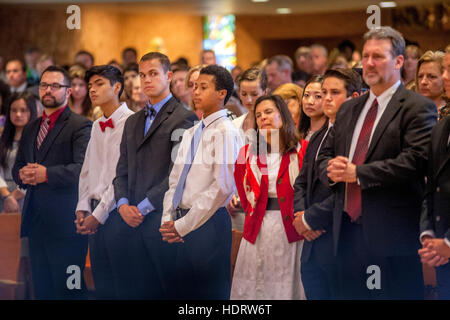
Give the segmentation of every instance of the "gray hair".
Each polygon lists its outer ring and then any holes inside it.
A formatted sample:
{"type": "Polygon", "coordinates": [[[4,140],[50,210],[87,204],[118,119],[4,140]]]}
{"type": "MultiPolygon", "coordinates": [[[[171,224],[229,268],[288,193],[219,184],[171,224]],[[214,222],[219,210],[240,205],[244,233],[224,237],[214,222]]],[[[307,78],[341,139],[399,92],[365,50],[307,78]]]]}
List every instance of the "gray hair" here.
{"type": "Polygon", "coordinates": [[[374,28],[365,33],[364,38],[365,41],[372,39],[383,40],[381,39],[386,39],[390,40],[392,47],[392,54],[394,58],[400,55],[405,56],[405,41],[401,33],[394,29],[388,26],[382,26],[380,27],[374,28]]]}
{"type": "Polygon", "coordinates": [[[317,43],[310,46],[311,50],[316,49],[320,49],[322,52],[324,57],[327,57],[328,55],[328,50],[323,45],[319,44],[317,44],[317,43]]]}
{"type": "Polygon", "coordinates": [[[293,62],[291,58],[285,55],[277,55],[268,59],[266,66],[274,62],[277,64],[279,70],[283,70],[287,69],[291,71],[292,71],[293,67],[293,62]]]}

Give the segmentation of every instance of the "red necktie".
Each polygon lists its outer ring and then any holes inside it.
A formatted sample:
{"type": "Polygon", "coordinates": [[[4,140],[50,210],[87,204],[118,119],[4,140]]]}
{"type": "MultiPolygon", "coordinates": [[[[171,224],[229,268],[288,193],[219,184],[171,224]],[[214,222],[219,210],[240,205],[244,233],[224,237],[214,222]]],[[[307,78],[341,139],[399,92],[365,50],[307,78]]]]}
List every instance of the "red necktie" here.
{"type": "Polygon", "coordinates": [[[48,129],[50,124],[50,120],[51,119],[47,118],[42,121],[39,132],[37,138],[37,148],[39,149],[48,132],[48,129]]]}
{"type": "MultiPolygon", "coordinates": [[[[377,114],[378,107],[378,103],[375,98],[365,118],[357,143],[353,157],[352,164],[359,165],[363,164],[368,150],[369,142],[372,131],[377,114]]],[[[347,183],[347,194],[346,192],[347,200],[346,202],[347,206],[347,212],[353,221],[357,220],[361,215],[361,189],[359,185],[355,182],[356,183],[347,183]]]]}
{"type": "Polygon", "coordinates": [[[106,127],[109,127],[113,129],[114,127],[113,123],[111,118],[109,119],[105,122],[99,121],[99,124],[102,131],[103,132],[105,131],[106,127]]]}

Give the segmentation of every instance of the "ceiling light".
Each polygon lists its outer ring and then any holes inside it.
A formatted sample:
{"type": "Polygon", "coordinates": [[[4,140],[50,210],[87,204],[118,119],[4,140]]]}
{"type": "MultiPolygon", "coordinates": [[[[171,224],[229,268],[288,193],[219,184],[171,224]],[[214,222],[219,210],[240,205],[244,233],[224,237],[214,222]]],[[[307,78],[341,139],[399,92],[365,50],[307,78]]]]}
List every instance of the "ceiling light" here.
{"type": "Polygon", "coordinates": [[[289,14],[293,11],[289,8],[277,8],[276,10],[278,14],[289,14]]]}
{"type": "Polygon", "coordinates": [[[250,0],[253,2],[258,3],[267,2],[270,0],[250,0]]]}
{"type": "Polygon", "coordinates": [[[383,2],[380,2],[380,7],[385,8],[392,8],[397,6],[396,2],[392,1],[387,1],[383,2]]]}

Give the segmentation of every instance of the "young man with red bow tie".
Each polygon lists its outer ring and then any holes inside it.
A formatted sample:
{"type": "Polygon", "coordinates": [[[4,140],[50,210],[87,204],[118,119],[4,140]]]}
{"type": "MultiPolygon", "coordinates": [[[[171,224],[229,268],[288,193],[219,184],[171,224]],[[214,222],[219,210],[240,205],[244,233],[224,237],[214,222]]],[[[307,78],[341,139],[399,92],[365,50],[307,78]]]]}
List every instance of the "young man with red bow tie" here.
{"type": "Polygon", "coordinates": [[[89,93],[92,103],[102,109],[103,116],[94,122],[79,180],[79,197],[76,214],[76,221],[77,233],[89,234],[89,249],[94,281],[96,290],[96,297],[100,299],[112,299],[116,298],[108,248],[108,234],[113,233],[108,222],[109,213],[116,209],[113,186],[112,181],[116,174],[116,167],[120,153],[119,149],[125,121],[133,112],[128,108],[126,103],[120,104],[119,99],[124,87],[124,81],[121,72],[114,66],[96,66],[87,71],[85,79],[88,84],[89,93]]]}

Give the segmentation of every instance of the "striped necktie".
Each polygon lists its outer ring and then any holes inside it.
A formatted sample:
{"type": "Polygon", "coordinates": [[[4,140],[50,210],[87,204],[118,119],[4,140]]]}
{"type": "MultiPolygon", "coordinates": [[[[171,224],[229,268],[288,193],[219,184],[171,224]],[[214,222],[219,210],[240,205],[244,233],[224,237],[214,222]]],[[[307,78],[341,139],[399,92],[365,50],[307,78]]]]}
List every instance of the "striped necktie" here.
{"type": "Polygon", "coordinates": [[[46,119],[42,121],[39,132],[37,138],[37,148],[39,149],[43,141],[48,133],[48,131],[50,123],[50,119],[48,118],[46,118],[46,119]]]}

